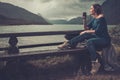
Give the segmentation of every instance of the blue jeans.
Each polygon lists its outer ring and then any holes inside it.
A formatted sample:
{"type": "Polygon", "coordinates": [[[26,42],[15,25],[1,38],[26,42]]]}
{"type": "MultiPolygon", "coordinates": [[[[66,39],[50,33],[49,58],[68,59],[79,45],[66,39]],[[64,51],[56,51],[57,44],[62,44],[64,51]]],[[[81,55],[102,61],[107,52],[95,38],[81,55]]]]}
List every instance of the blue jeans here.
{"type": "Polygon", "coordinates": [[[101,48],[101,49],[106,47],[109,46],[111,41],[109,40],[111,39],[107,39],[98,37],[94,34],[84,33],[86,34],[79,35],[75,37],[70,40],[69,40],[68,44],[69,43],[71,47],[75,47],[79,42],[84,42],[82,41],[87,40],[87,48],[90,54],[92,62],[93,61],[95,61],[97,57],[96,52],[97,48],[101,48]]]}

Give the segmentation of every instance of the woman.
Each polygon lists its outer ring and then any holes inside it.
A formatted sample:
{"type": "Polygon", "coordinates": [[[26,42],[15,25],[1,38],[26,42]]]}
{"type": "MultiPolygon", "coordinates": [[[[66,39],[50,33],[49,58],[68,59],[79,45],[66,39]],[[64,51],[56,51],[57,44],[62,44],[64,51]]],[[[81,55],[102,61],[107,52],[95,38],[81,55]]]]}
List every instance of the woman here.
{"type": "Polygon", "coordinates": [[[91,59],[93,67],[95,66],[97,56],[96,52],[96,48],[102,48],[106,47],[110,45],[111,41],[110,37],[108,33],[107,25],[106,21],[102,12],[102,7],[98,4],[93,4],[90,9],[90,14],[91,14],[93,18],[89,23],[89,24],[85,26],[86,30],[85,30],[80,33],[81,34],[71,39],[62,45],[57,48],[64,49],[75,48],[76,46],[79,42],[84,42],[82,41],[87,40],[87,47],[90,54],[91,59]]]}

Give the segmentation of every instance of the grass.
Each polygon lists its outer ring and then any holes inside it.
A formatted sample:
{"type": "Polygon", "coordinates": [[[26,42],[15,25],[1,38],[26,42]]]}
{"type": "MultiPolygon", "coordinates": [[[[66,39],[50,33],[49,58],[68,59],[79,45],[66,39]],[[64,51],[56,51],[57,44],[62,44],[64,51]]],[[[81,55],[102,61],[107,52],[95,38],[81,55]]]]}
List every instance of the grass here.
{"type": "Polygon", "coordinates": [[[79,62],[80,61],[76,62],[77,55],[73,56],[69,55],[63,55],[65,56],[56,57],[58,56],[51,57],[47,57],[46,59],[30,61],[17,62],[8,64],[8,65],[1,70],[0,76],[0,80],[119,80],[120,78],[120,73],[119,71],[111,72],[105,72],[101,74],[99,74],[87,76],[79,74],[75,74],[79,71],[79,62]]]}

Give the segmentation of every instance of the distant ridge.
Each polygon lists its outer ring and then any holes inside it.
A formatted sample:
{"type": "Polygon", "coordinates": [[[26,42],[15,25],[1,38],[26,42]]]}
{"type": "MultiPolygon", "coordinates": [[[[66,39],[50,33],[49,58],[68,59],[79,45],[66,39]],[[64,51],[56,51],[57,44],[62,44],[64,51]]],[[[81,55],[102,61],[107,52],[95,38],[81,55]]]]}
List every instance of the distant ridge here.
{"type": "Polygon", "coordinates": [[[120,24],[120,0],[107,0],[102,4],[104,5],[102,5],[105,16],[108,24],[120,24]]]}
{"type": "Polygon", "coordinates": [[[26,10],[17,6],[12,5],[12,4],[0,2],[0,25],[16,25],[17,24],[18,25],[25,24],[23,25],[27,24],[25,25],[30,24],[40,24],[42,25],[51,24],[49,23],[41,16],[37,16],[39,15],[33,14],[33,13],[26,10]]]}
{"type": "MultiPolygon", "coordinates": [[[[77,17],[73,18],[67,21],[68,20],[57,19],[59,20],[49,20],[49,22],[51,22],[53,24],[83,24],[82,17],[77,17]]],[[[91,18],[91,16],[88,15],[87,18],[87,23],[91,18]]]]}

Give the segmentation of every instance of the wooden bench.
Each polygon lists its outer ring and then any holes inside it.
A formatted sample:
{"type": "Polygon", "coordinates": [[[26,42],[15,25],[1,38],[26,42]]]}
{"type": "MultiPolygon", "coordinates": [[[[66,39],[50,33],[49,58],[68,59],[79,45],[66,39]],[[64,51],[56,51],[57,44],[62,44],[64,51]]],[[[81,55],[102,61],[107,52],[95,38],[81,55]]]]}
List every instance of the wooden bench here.
{"type": "MultiPolygon", "coordinates": [[[[21,52],[13,53],[15,52],[8,54],[10,53],[1,54],[0,57],[0,61],[6,61],[19,59],[22,60],[37,59],[38,59],[48,56],[62,55],[66,54],[81,53],[85,50],[84,49],[78,48],[77,49],[63,50],[54,49],[52,50],[44,50],[40,51],[42,50],[36,51],[25,52],[21,52]]],[[[15,42],[14,38],[10,38],[12,37],[15,37],[17,40],[17,37],[22,37],[35,36],[39,36],[54,35],[63,35],[69,33],[74,33],[82,31],[83,30],[79,30],[75,31],[59,31],[43,32],[34,32],[18,33],[6,33],[0,34],[0,38],[4,38],[9,37],[9,39],[10,37],[9,42],[10,47],[12,44],[16,44],[14,45],[16,46],[18,42],[15,43],[15,42]],[[10,40],[12,40],[14,41],[10,43],[10,40]]],[[[17,48],[18,50],[20,49],[29,48],[36,47],[49,46],[58,45],[62,43],[63,42],[57,42],[55,43],[39,44],[28,45],[24,45],[20,46],[18,44],[17,48]]],[[[10,48],[3,47],[1,49],[0,47],[0,51],[8,50],[10,48]]]]}
{"type": "Polygon", "coordinates": [[[85,55],[83,55],[80,58],[83,60],[79,60],[82,72],[84,72],[85,68],[86,70],[86,71],[90,72],[91,68],[91,63],[90,56],[87,54],[85,54],[83,53],[87,53],[85,52],[87,51],[85,47],[79,47],[75,49],[59,50],[59,49],[43,50],[33,51],[23,52],[19,52],[19,49],[31,48],[36,47],[52,46],[56,46],[57,48],[57,45],[64,43],[62,42],[48,43],[40,44],[26,45],[16,46],[18,42],[18,41],[17,37],[21,37],[36,36],[57,35],[64,35],[70,33],[77,33],[82,31],[84,30],[79,30],[75,31],[59,31],[43,32],[34,32],[18,33],[10,33],[0,34],[0,38],[4,38],[8,37],[10,38],[9,41],[9,45],[12,46],[12,45],[15,47],[10,47],[8,48],[4,47],[0,48],[0,51],[4,51],[4,50],[8,51],[8,52],[9,53],[1,54],[0,57],[0,61],[6,61],[9,63],[7,64],[8,66],[15,62],[16,63],[20,62],[18,61],[23,61],[23,62],[27,60],[31,60],[42,59],[48,56],[60,56],[68,54],[73,55],[78,54],[82,55],[81,54],[83,54],[85,55]],[[10,50],[13,49],[13,52],[11,51],[8,50],[10,50]],[[16,49],[15,51],[14,53],[14,49],[16,49]]]}

